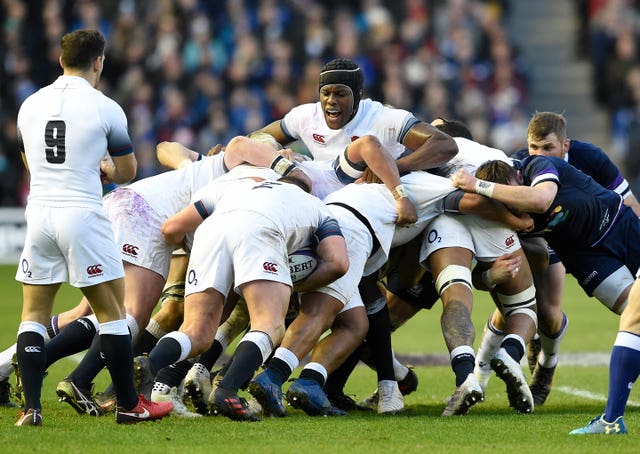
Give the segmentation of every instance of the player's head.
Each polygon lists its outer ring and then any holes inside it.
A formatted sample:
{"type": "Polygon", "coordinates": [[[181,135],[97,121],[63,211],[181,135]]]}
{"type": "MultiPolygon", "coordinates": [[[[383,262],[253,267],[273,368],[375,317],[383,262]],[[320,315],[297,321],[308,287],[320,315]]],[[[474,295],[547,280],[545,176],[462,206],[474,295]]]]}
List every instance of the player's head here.
{"type": "Polygon", "coordinates": [[[567,137],[566,130],[566,120],[562,115],[552,112],[536,112],[529,122],[527,134],[527,138],[529,154],[534,155],[554,156],[563,159],[570,146],[570,141],[567,137]]]}
{"type": "Polygon", "coordinates": [[[291,184],[297,186],[305,192],[310,193],[312,189],[310,185],[310,181],[306,181],[303,179],[291,174],[283,176],[278,179],[279,181],[291,184]]]}
{"type": "Polygon", "coordinates": [[[61,48],[60,63],[66,73],[87,73],[96,79],[94,85],[96,85],[102,72],[106,42],[102,34],[96,30],[77,30],[63,36],[61,40],[61,48]]]}
{"type": "Polygon", "coordinates": [[[452,137],[460,137],[465,138],[469,140],[473,140],[472,133],[464,123],[458,120],[452,119],[446,119],[439,117],[431,122],[431,125],[435,127],[439,130],[447,134],[452,137]]]}
{"type": "Polygon", "coordinates": [[[319,81],[320,102],[327,125],[332,129],[340,129],[354,117],[357,112],[363,93],[363,85],[364,81],[362,72],[357,63],[348,59],[335,59],[324,65],[320,72],[319,81]]]}
{"type": "Polygon", "coordinates": [[[484,163],[477,168],[475,175],[478,178],[487,181],[508,185],[519,185],[523,182],[521,176],[519,173],[514,167],[503,161],[499,160],[492,160],[484,163]]]}

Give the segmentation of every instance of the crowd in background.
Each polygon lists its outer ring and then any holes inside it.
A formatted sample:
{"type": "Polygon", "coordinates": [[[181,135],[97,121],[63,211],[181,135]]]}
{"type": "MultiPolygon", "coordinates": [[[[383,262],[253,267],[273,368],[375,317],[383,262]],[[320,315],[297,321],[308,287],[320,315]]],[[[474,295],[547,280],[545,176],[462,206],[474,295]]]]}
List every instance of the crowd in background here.
{"type": "Polygon", "coordinates": [[[331,58],[344,57],[355,59],[365,72],[365,92],[371,98],[412,111],[420,118],[429,121],[437,116],[464,119],[478,141],[512,152],[524,145],[529,114],[527,71],[504,26],[509,13],[509,0],[179,0],[2,0],[0,45],[0,206],[23,206],[28,186],[16,144],[16,111],[24,99],[40,87],[52,82],[61,72],[57,60],[60,38],[66,32],[81,28],[98,28],[108,40],[107,59],[100,89],[120,103],[126,113],[139,164],[138,179],[163,171],[155,157],[155,144],[165,140],[177,141],[201,152],[282,117],[292,106],[317,100],[319,68],[331,58]]]}
{"type": "Polygon", "coordinates": [[[608,151],[615,156],[620,157],[628,180],[637,194],[640,189],[640,122],[640,2],[636,0],[578,0],[580,15],[582,19],[582,28],[578,38],[578,53],[593,62],[593,93],[598,103],[608,111],[611,123],[612,145],[608,151]]]}

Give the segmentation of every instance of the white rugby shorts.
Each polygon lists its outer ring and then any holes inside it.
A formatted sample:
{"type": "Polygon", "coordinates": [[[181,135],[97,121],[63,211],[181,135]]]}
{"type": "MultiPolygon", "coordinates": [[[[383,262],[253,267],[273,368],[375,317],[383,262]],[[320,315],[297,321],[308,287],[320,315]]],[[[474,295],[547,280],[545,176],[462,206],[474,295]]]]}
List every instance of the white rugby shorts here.
{"type": "Polygon", "coordinates": [[[425,231],[419,257],[420,262],[424,267],[428,268],[427,260],[430,254],[440,249],[448,247],[458,247],[467,249],[473,252],[477,261],[491,262],[504,254],[516,251],[521,248],[520,242],[516,232],[507,227],[503,224],[473,215],[465,215],[449,213],[443,213],[434,219],[425,231]]]}
{"type": "Polygon", "coordinates": [[[196,230],[188,267],[185,290],[185,296],[212,288],[227,296],[233,284],[236,292],[240,294],[239,288],[242,284],[256,280],[266,280],[283,283],[292,287],[285,239],[264,216],[256,213],[244,212],[235,212],[220,216],[211,215],[196,230]]]}
{"type": "Polygon", "coordinates": [[[123,264],[116,245],[111,224],[102,207],[55,207],[29,203],[25,212],[27,223],[27,229],[24,248],[19,261],[15,280],[25,283],[42,285],[68,282],[72,285],[80,288],[94,285],[124,277],[123,264]]]}
{"type": "Polygon", "coordinates": [[[165,242],[161,233],[161,229],[164,219],[147,203],[145,199],[134,191],[126,188],[119,188],[104,197],[104,208],[112,223],[116,242],[123,261],[148,269],[159,274],[166,280],[168,276],[174,246],[165,242]]]}

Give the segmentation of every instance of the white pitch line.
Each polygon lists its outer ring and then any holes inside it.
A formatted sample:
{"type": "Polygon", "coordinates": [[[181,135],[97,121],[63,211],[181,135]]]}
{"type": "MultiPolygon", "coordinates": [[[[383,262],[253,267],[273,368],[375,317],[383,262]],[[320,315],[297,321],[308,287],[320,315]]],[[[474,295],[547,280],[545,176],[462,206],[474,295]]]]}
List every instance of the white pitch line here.
{"type": "MultiPolygon", "coordinates": [[[[603,402],[607,402],[607,396],[603,394],[597,393],[593,393],[589,391],[582,389],[575,388],[567,386],[560,386],[558,387],[553,387],[553,389],[570,395],[587,399],[603,402]]],[[[636,407],[640,407],[640,402],[630,400],[627,402],[627,406],[636,407]]]]}

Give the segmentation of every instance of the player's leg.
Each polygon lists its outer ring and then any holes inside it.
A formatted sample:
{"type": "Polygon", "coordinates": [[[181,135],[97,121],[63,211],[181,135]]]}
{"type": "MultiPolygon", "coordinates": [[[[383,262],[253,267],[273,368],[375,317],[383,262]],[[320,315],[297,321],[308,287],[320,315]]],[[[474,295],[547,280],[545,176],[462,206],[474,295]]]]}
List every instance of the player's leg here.
{"type": "Polygon", "coordinates": [[[618,334],[614,343],[609,366],[609,385],[607,403],[604,413],[592,419],[586,426],[573,430],[570,434],[603,434],[610,435],[627,433],[624,417],[625,409],[632,385],[637,379],[640,372],[640,279],[636,279],[630,290],[627,307],[621,315],[618,334]]]}
{"type": "MultiPolygon", "coordinates": [[[[534,363],[535,367],[532,371],[532,376],[530,387],[536,405],[543,405],[551,390],[553,378],[558,361],[558,355],[561,342],[567,330],[568,320],[561,307],[565,278],[565,268],[559,261],[550,265],[542,275],[535,279],[536,285],[536,296],[538,307],[538,318],[539,322],[538,331],[540,346],[540,351],[534,363]]],[[[534,343],[530,341],[529,346],[534,343]]]]}
{"type": "Polygon", "coordinates": [[[504,330],[505,336],[498,350],[491,360],[491,367],[496,373],[507,385],[507,392],[511,406],[521,413],[529,413],[533,411],[534,405],[533,399],[519,362],[525,353],[526,344],[534,335],[537,325],[535,290],[530,268],[521,248],[513,254],[521,256],[522,260],[517,273],[515,277],[506,282],[495,287],[495,296],[505,320],[504,330]]]}
{"type": "Polygon", "coordinates": [[[471,266],[473,258],[473,253],[470,249],[455,247],[447,247],[435,251],[429,257],[429,263],[433,274],[436,278],[436,289],[440,295],[443,305],[441,320],[442,332],[450,354],[451,366],[455,375],[456,390],[450,399],[444,411],[443,416],[466,414],[472,406],[484,399],[482,391],[473,372],[475,361],[473,345],[475,336],[475,332],[471,317],[473,302],[471,278],[471,266]]]}
{"type": "Polygon", "coordinates": [[[39,285],[32,285],[23,283],[23,305],[20,325],[18,329],[16,353],[21,381],[22,390],[24,398],[24,413],[15,425],[42,425],[40,398],[45,369],[45,352],[44,348],[46,332],[45,325],[49,319],[56,294],[61,284],[39,285]],[[25,415],[30,420],[24,420],[25,415]]]}
{"type": "Polygon", "coordinates": [[[281,343],[276,349],[265,370],[256,376],[249,385],[249,390],[267,412],[276,416],[286,416],[286,411],[282,402],[282,385],[291,375],[300,362],[313,348],[322,334],[330,327],[338,313],[344,308],[344,304],[338,299],[319,292],[311,292],[301,296],[299,314],[288,327],[281,343]]]}
{"type": "Polygon", "coordinates": [[[214,392],[213,403],[213,409],[233,419],[254,421],[259,419],[245,408],[238,409],[238,405],[244,407],[237,394],[240,387],[251,379],[258,367],[266,361],[272,353],[274,346],[280,344],[285,332],[284,322],[288,307],[291,293],[291,287],[283,283],[264,280],[257,280],[240,285],[240,289],[245,300],[250,318],[251,330],[244,335],[237,347],[232,360],[222,379],[214,392]]]}
{"type": "Polygon", "coordinates": [[[368,331],[368,321],[366,312],[361,302],[353,303],[352,307],[348,304],[336,317],[330,333],[319,341],[313,350],[309,363],[304,367],[299,376],[288,389],[286,396],[292,406],[303,409],[308,415],[342,416],[347,413],[333,406],[323,390],[327,375],[332,372],[350,356],[361,344],[368,331]]]}

